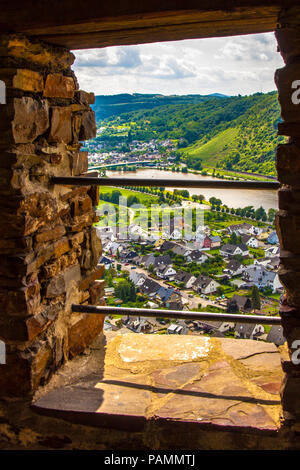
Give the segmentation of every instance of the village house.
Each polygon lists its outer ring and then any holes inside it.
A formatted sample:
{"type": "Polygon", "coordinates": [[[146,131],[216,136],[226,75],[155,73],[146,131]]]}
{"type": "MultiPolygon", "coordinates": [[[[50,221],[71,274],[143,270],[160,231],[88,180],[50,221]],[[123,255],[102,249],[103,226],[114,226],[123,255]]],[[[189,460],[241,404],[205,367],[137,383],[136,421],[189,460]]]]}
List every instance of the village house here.
{"type": "Polygon", "coordinates": [[[231,259],[224,270],[224,273],[228,273],[231,276],[237,276],[243,273],[246,267],[239,261],[235,259],[231,259]]]}
{"type": "Polygon", "coordinates": [[[236,313],[240,311],[243,312],[251,312],[252,308],[252,303],[250,297],[240,296],[236,294],[231,297],[233,298],[227,300],[227,312],[232,313],[236,313]]]}
{"type": "Polygon", "coordinates": [[[237,338],[248,339],[256,339],[265,333],[263,325],[257,324],[251,324],[237,323],[235,327],[235,335],[237,338]]]}
{"type": "Polygon", "coordinates": [[[258,265],[249,265],[245,270],[242,276],[243,280],[250,284],[250,286],[255,285],[260,289],[266,288],[267,287],[271,288],[274,293],[282,289],[282,285],[281,284],[277,273],[272,271],[268,271],[265,267],[258,265]]]}
{"type": "Polygon", "coordinates": [[[207,295],[216,292],[217,288],[220,285],[216,281],[211,278],[207,276],[201,275],[199,275],[192,287],[194,291],[198,292],[199,293],[207,295]]]}
{"type": "Polygon", "coordinates": [[[153,254],[149,254],[142,257],[141,264],[145,266],[148,270],[150,265],[153,265],[154,268],[158,268],[161,265],[165,266],[170,266],[173,264],[169,255],[155,256],[153,254]]]}
{"type": "Polygon", "coordinates": [[[219,236],[205,236],[204,240],[203,238],[203,243],[202,248],[205,249],[212,249],[220,247],[221,245],[222,240],[221,239],[219,236]]]}
{"type": "Polygon", "coordinates": [[[149,278],[146,278],[144,282],[139,287],[140,292],[146,295],[150,296],[154,296],[158,292],[161,287],[160,284],[153,280],[149,278]]]}
{"type": "Polygon", "coordinates": [[[246,234],[241,235],[242,243],[247,245],[248,247],[257,248],[259,247],[259,242],[254,236],[246,234]]]}
{"type": "Polygon", "coordinates": [[[255,259],[253,264],[256,265],[260,265],[265,267],[269,270],[273,270],[278,268],[279,264],[279,257],[274,257],[272,258],[267,257],[263,258],[255,259]]]}
{"type": "Polygon", "coordinates": [[[174,289],[172,288],[168,288],[161,286],[160,287],[155,294],[157,300],[161,302],[161,303],[165,303],[168,302],[168,301],[174,292],[174,289]]]}
{"type": "Polygon", "coordinates": [[[244,223],[240,224],[233,224],[227,227],[227,230],[230,235],[233,233],[236,233],[236,235],[247,234],[249,233],[253,226],[247,223],[244,223]]]}
{"type": "Polygon", "coordinates": [[[129,278],[132,281],[135,286],[135,287],[139,287],[144,283],[147,278],[143,273],[138,273],[135,271],[130,271],[129,278]]]}
{"type": "Polygon", "coordinates": [[[181,296],[178,294],[173,292],[165,303],[165,305],[168,309],[175,310],[181,310],[183,309],[183,305],[181,296]]]}
{"type": "Polygon", "coordinates": [[[178,271],[175,276],[174,281],[176,284],[180,284],[182,283],[184,284],[186,289],[190,289],[195,281],[196,279],[196,277],[189,273],[184,271],[178,271]]]}
{"type": "Polygon", "coordinates": [[[245,257],[249,255],[249,251],[247,245],[243,244],[234,245],[230,244],[224,244],[220,249],[220,255],[225,257],[229,257],[237,255],[241,255],[241,256],[245,257]]]}
{"type": "Polygon", "coordinates": [[[147,318],[140,317],[136,318],[130,318],[129,316],[129,318],[125,320],[124,324],[127,328],[136,333],[150,333],[153,329],[153,325],[149,322],[147,318]]]}
{"type": "Polygon", "coordinates": [[[188,262],[194,262],[198,264],[202,264],[204,262],[208,259],[208,256],[206,254],[199,250],[192,250],[186,257],[186,258],[188,262]]]}
{"type": "Polygon", "coordinates": [[[176,255],[187,256],[192,250],[182,245],[176,244],[172,250],[172,252],[176,255]]]}
{"type": "Polygon", "coordinates": [[[100,257],[98,261],[98,265],[101,264],[103,264],[106,270],[110,269],[112,267],[114,262],[110,259],[104,256],[100,257]]]}
{"type": "Polygon", "coordinates": [[[172,323],[167,329],[167,333],[170,334],[185,334],[185,331],[183,325],[179,325],[176,323],[172,323]]]}
{"type": "Polygon", "coordinates": [[[235,325],[235,324],[231,322],[213,321],[205,320],[197,321],[193,322],[195,329],[202,330],[207,333],[212,332],[216,332],[221,333],[222,336],[227,331],[233,330],[235,325]]]}
{"type": "Polygon", "coordinates": [[[163,264],[161,264],[156,268],[155,272],[158,277],[162,279],[174,280],[174,278],[176,274],[176,270],[171,266],[167,266],[163,264]]]}
{"type": "Polygon", "coordinates": [[[173,248],[178,245],[173,242],[166,240],[164,240],[163,243],[156,242],[158,243],[157,248],[162,252],[168,251],[173,249],[173,248]]]}

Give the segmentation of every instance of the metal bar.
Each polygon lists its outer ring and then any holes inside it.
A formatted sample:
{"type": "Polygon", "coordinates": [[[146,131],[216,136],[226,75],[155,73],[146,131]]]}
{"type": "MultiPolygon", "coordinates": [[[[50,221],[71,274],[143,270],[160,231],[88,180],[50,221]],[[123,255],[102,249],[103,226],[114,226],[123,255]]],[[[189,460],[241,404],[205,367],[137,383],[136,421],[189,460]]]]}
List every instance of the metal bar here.
{"type": "Polygon", "coordinates": [[[54,184],[65,185],[88,186],[94,185],[103,186],[131,186],[154,187],[165,187],[188,188],[215,188],[238,189],[250,189],[255,190],[259,189],[276,190],[280,187],[280,183],[277,181],[235,181],[229,180],[225,181],[217,180],[207,180],[175,179],[152,179],[130,178],[108,178],[86,177],[61,177],[53,176],[50,181],[54,184]]]}
{"type": "Polygon", "coordinates": [[[281,318],[277,317],[254,315],[228,314],[205,312],[198,312],[170,310],[148,309],[104,306],[82,305],[73,304],[71,308],[73,313],[98,314],[119,314],[135,316],[171,318],[173,319],[196,320],[202,321],[206,320],[221,321],[227,321],[237,323],[256,324],[281,325],[281,318]]]}

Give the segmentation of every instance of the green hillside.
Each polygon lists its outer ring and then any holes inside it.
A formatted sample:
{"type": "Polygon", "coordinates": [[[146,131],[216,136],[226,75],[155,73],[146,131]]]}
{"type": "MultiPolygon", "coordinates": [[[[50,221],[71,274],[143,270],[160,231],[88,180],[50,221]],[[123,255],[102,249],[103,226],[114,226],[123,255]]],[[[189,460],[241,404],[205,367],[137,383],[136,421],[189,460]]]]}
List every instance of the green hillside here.
{"type": "Polygon", "coordinates": [[[117,116],[123,113],[148,109],[151,109],[162,106],[179,104],[184,105],[202,102],[210,98],[221,97],[226,96],[218,93],[206,96],[204,95],[174,95],[166,96],[158,94],[143,94],[135,93],[133,94],[103,95],[97,95],[95,98],[95,103],[92,107],[95,112],[97,122],[106,118],[113,116],[117,116]]]}
{"type": "MultiPolygon", "coordinates": [[[[177,145],[177,160],[187,164],[189,168],[200,170],[206,167],[212,167],[270,175],[275,175],[275,149],[279,142],[283,142],[285,138],[277,136],[277,125],[280,120],[280,110],[276,91],[264,94],[258,93],[248,96],[240,96],[227,97],[215,95],[204,96],[194,95],[164,97],[155,95],[138,95],[134,101],[141,109],[116,114],[97,123],[113,124],[128,127],[128,132],[124,138],[125,142],[137,140],[143,141],[171,139],[177,145]],[[150,109],[143,108],[145,102],[152,106],[155,101],[155,106],[150,109]]],[[[122,95],[123,103],[118,103],[118,94],[114,99],[114,106],[128,105],[128,99],[122,95]]],[[[108,138],[104,134],[102,138],[108,138]]],[[[130,97],[134,95],[125,95],[130,97]]]]}
{"type": "Polygon", "coordinates": [[[224,131],[216,129],[212,131],[215,135],[208,139],[204,137],[193,144],[188,146],[182,150],[182,160],[186,160],[189,166],[194,166],[196,161],[200,159],[203,165],[228,169],[229,170],[233,169],[262,174],[275,175],[275,153],[277,144],[285,139],[277,136],[277,124],[280,119],[280,112],[276,93],[269,93],[260,97],[259,101],[251,105],[249,109],[239,117],[230,122],[228,128],[224,131]]]}

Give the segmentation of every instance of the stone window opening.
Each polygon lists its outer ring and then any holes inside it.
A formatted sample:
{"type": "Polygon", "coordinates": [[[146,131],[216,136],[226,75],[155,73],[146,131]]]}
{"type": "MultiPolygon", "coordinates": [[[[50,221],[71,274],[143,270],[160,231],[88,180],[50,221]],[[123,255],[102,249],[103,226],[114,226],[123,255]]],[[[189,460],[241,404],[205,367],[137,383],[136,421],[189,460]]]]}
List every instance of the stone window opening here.
{"type": "MultiPolygon", "coordinates": [[[[86,349],[102,329],[104,319],[99,316],[71,315],[71,303],[100,303],[103,296],[102,268],[97,267],[101,247],[92,226],[96,219],[93,208],[97,205],[97,193],[90,187],[53,187],[49,179],[52,175],[73,176],[84,175],[87,171],[87,155],[80,151],[80,142],[95,135],[94,115],[89,106],[93,101],[93,95],[80,90],[75,76],[71,69],[74,57],[67,49],[21,35],[1,35],[0,80],[5,82],[7,92],[5,108],[0,104],[1,189],[0,200],[5,223],[2,227],[0,267],[2,313],[0,320],[1,339],[6,345],[6,364],[1,364],[0,385],[1,395],[5,397],[31,396],[38,387],[47,384],[56,370],[86,349]]],[[[300,21],[299,11],[292,10],[280,14],[276,35],[280,51],[286,63],[285,67],[276,73],[276,84],[278,88],[283,121],[279,126],[279,133],[289,138],[289,142],[278,147],[276,159],[278,178],[283,187],[279,190],[279,211],[276,222],[281,248],[280,278],[286,290],[286,296],[279,309],[290,354],[300,333],[299,310],[300,301],[299,288],[299,206],[300,140],[299,110],[291,98],[292,84],[298,80],[299,67],[300,21]]],[[[281,390],[284,423],[289,432],[287,444],[282,437],[281,446],[295,446],[300,416],[299,386],[300,376],[297,366],[287,354],[282,364],[285,375],[281,390]]]]}

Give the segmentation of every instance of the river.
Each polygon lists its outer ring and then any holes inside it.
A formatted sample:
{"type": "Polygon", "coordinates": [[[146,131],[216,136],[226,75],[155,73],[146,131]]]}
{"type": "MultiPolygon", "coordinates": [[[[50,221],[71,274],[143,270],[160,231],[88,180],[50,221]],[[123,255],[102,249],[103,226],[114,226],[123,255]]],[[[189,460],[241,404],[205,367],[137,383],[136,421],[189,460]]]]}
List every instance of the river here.
{"type": "MultiPolygon", "coordinates": [[[[194,189],[188,189],[190,195],[195,194],[203,194],[206,200],[213,196],[222,200],[223,203],[230,207],[236,208],[240,207],[241,208],[252,205],[255,208],[262,206],[266,211],[271,208],[278,209],[278,198],[276,190],[251,190],[247,189],[201,188],[196,188],[194,189]]],[[[196,175],[191,173],[187,174],[175,173],[171,171],[161,171],[156,169],[146,168],[135,171],[107,171],[106,174],[110,177],[125,177],[149,179],[156,179],[161,178],[172,179],[181,177],[198,180],[213,179],[218,180],[220,179],[209,176],[196,175]]],[[[171,187],[166,189],[171,190],[175,189],[171,187]]]]}

